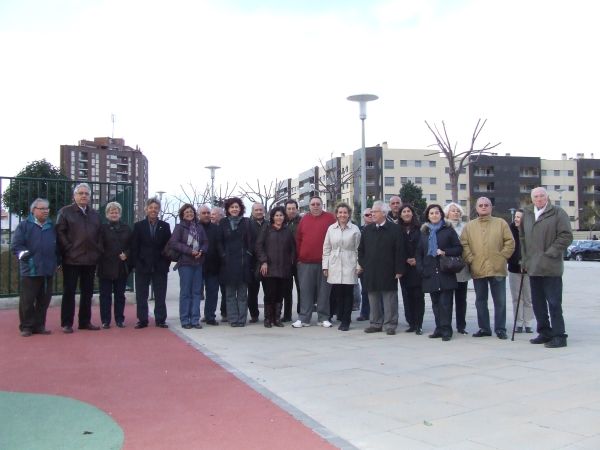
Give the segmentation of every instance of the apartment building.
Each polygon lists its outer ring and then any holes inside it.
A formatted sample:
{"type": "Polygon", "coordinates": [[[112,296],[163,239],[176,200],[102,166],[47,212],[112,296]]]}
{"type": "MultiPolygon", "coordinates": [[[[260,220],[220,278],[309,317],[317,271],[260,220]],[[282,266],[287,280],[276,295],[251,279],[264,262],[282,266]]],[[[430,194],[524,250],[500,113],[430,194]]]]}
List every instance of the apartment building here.
{"type": "Polygon", "coordinates": [[[73,180],[84,182],[106,182],[115,184],[108,186],[93,186],[92,205],[95,209],[100,209],[99,198],[116,198],[118,190],[117,183],[132,183],[134,187],[134,202],[135,219],[140,220],[145,216],[144,211],[145,202],[148,197],[148,160],[136,145],[135,149],[125,145],[124,138],[95,137],[93,141],[80,140],[78,145],[60,145],[60,152],[61,169],[66,176],[73,180]],[[102,188],[106,192],[100,192],[102,188]]]}

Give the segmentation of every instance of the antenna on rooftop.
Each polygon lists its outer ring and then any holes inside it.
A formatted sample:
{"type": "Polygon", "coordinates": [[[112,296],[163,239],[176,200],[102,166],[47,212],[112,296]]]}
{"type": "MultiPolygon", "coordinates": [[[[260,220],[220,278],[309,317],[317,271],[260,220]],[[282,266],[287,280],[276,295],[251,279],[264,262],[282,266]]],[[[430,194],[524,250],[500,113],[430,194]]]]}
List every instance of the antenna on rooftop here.
{"type": "Polygon", "coordinates": [[[115,114],[111,113],[112,130],[111,137],[112,138],[114,138],[115,119],[115,114]]]}

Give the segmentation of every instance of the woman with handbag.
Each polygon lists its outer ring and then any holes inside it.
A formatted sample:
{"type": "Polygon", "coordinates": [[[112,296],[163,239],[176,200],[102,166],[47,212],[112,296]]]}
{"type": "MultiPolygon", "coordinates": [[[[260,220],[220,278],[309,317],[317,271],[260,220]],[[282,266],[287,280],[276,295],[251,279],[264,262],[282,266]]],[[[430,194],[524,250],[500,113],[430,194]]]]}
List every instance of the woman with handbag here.
{"type": "Polygon", "coordinates": [[[179,210],[180,223],[176,225],[169,243],[170,248],[180,254],[176,264],[180,280],[179,314],[181,326],[185,329],[201,329],[200,318],[200,306],[202,294],[203,278],[203,267],[204,255],[208,248],[208,241],[204,229],[197,219],[195,208],[190,204],[186,203],[179,210]]]}
{"type": "Polygon", "coordinates": [[[436,327],[433,333],[428,336],[432,338],[440,338],[444,341],[449,341],[452,336],[452,295],[457,286],[456,274],[452,272],[443,272],[440,267],[440,260],[441,256],[458,257],[462,254],[462,247],[457,235],[450,225],[445,222],[443,208],[437,204],[430,204],[425,211],[425,218],[426,222],[421,229],[421,237],[417,252],[417,270],[421,273],[422,279],[423,292],[430,294],[436,327]]]}
{"type": "MultiPolygon", "coordinates": [[[[454,297],[455,317],[456,328],[459,333],[467,336],[466,325],[467,292],[468,282],[471,278],[469,266],[465,264],[465,266],[456,276],[458,286],[453,292],[454,297]]],[[[444,207],[444,211],[447,223],[451,224],[459,239],[464,228],[465,224],[462,220],[464,212],[461,206],[455,202],[451,202],[444,207]]]]}
{"type": "Polygon", "coordinates": [[[256,245],[256,253],[259,270],[259,274],[262,278],[265,292],[264,297],[264,326],[267,328],[284,326],[280,318],[284,295],[292,277],[292,268],[295,261],[295,240],[290,229],[284,225],[285,217],[285,209],[281,205],[272,209],[269,214],[269,225],[260,231],[256,245]]]}

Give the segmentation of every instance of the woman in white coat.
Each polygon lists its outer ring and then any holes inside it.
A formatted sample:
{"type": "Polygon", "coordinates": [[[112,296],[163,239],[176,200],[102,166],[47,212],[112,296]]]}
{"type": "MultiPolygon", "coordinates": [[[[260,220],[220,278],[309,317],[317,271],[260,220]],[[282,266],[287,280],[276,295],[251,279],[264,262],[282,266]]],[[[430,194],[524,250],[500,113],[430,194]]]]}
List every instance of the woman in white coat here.
{"type": "Polygon", "coordinates": [[[339,203],[335,209],[337,221],[328,228],[323,246],[322,269],[328,283],[332,285],[332,296],[337,306],[337,316],[341,323],[338,329],[342,331],[347,331],[350,325],[353,302],[353,291],[360,269],[358,263],[358,249],[361,234],[359,228],[350,221],[352,210],[347,203],[339,203]]]}

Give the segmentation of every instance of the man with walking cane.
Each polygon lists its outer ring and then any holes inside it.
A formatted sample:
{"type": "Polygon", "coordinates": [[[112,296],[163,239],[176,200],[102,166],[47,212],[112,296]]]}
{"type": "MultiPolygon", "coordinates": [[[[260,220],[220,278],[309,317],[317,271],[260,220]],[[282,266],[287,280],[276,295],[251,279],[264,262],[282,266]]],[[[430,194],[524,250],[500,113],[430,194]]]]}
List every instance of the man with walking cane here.
{"type": "Polygon", "coordinates": [[[550,203],[546,190],[542,187],[537,187],[531,191],[532,204],[525,208],[519,231],[521,247],[523,269],[529,274],[533,308],[537,323],[538,336],[529,341],[533,344],[543,344],[548,348],[566,347],[568,336],[565,332],[565,327],[562,310],[562,275],[564,270],[563,259],[564,251],[573,240],[573,236],[568,215],[564,210],[550,203]]]}
{"type": "Polygon", "coordinates": [[[519,237],[519,228],[523,214],[523,209],[519,209],[515,212],[513,221],[510,225],[510,230],[513,236],[515,243],[515,251],[508,260],[508,275],[511,294],[513,302],[514,319],[512,340],[514,340],[515,331],[520,334],[525,330],[526,333],[532,333],[531,323],[533,318],[533,310],[531,298],[530,282],[528,274],[523,271],[520,263],[521,257],[521,249],[519,237]]]}

